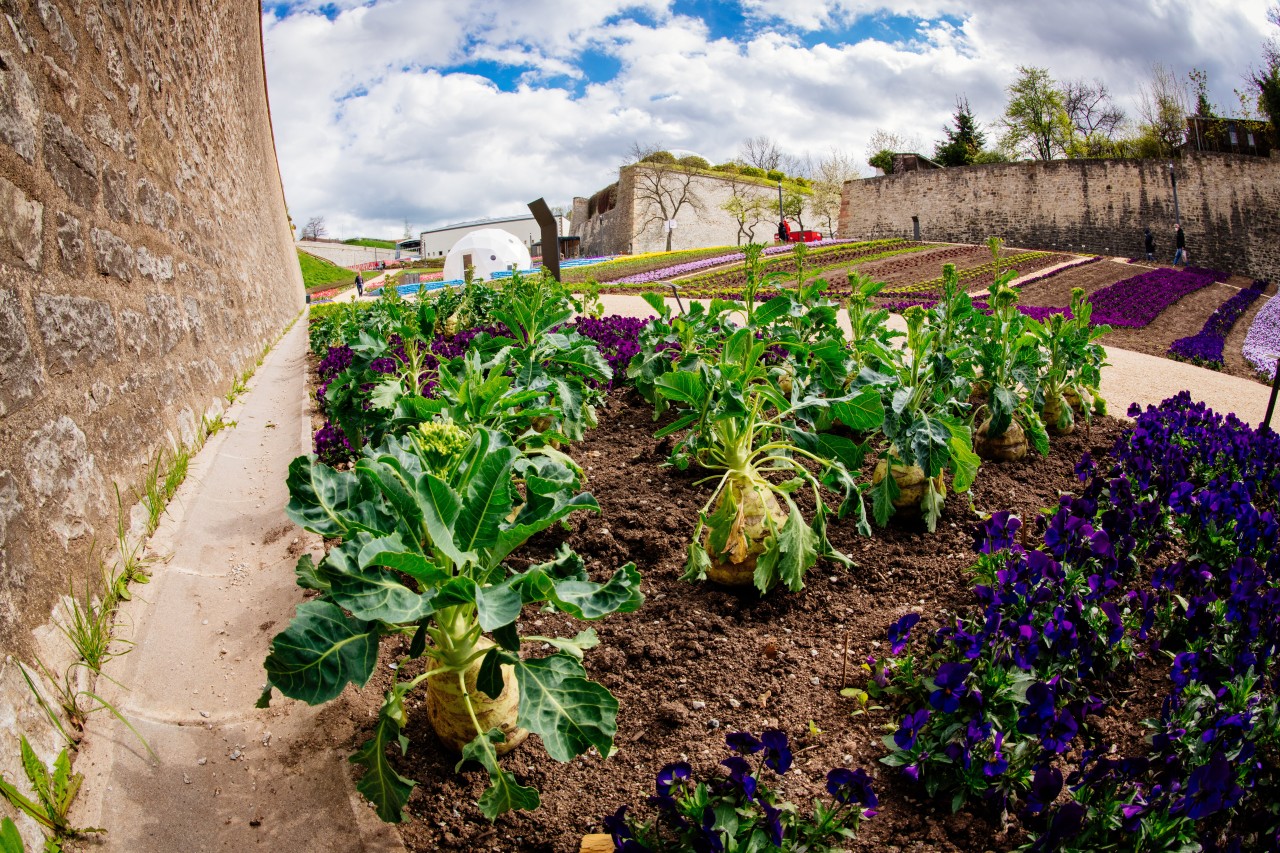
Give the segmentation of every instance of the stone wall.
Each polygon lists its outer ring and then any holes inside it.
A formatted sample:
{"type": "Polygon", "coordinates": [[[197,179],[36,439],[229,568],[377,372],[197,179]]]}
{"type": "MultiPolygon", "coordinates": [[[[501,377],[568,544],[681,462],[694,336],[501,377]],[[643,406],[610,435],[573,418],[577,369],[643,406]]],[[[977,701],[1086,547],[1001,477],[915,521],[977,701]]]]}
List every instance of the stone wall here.
{"type": "MultiPolygon", "coordinates": [[[[685,204],[676,215],[677,226],[672,237],[672,250],[729,245],[750,242],[771,242],[776,232],[776,189],[729,178],[698,174],[692,176],[692,194],[698,205],[685,204]],[[766,214],[754,227],[752,236],[740,236],[737,220],[722,208],[732,196],[736,186],[737,192],[759,195],[765,200],[766,214]]],[[[637,254],[665,250],[666,232],[652,214],[655,209],[642,191],[636,192],[637,172],[644,166],[631,166],[620,169],[619,180],[606,205],[600,204],[602,192],[593,197],[597,209],[593,210],[587,199],[574,198],[570,234],[582,237],[582,255],[637,254]]],[[[685,174],[673,173],[662,186],[674,188],[685,174]]],[[[805,227],[815,231],[819,224],[806,219],[805,227]]]]}
{"type": "MultiPolygon", "coordinates": [[[[912,236],[914,216],[919,222],[922,240],[976,243],[991,235],[1003,236],[1010,245],[1132,257],[1143,254],[1143,227],[1149,225],[1156,236],[1158,258],[1172,261],[1174,210],[1167,160],[1077,160],[1007,164],[921,171],[846,182],[838,232],[841,237],[871,239],[889,236],[912,236]]],[[[1179,204],[1191,263],[1257,277],[1275,277],[1280,270],[1280,160],[1228,154],[1190,154],[1175,163],[1179,204]]]]}
{"type": "MultiPolygon", "coordinates": [[[[129,509],[156,454],[194,440],[202,416],[218,410],[233,381],[301,310],[305,301],[277,168],[266,97],[258,4],[155,0],[0,0],[0,652],[30,661],[38,649],[35,634],[73,582],[78,591],[101,583],[91,545],[102,551],[114,541],[117,486],[129,509]]],[[[15,704],[22,683],[12,664],[0,668],[1,769],[9,770],[17,752],[13,732],[30,721],[15,704]]]]}

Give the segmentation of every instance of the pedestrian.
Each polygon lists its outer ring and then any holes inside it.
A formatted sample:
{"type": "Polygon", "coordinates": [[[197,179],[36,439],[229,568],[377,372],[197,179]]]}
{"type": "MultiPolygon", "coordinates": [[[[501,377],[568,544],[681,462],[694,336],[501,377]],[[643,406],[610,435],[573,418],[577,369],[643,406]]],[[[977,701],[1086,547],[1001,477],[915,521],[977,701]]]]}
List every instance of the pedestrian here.
{"type": "Polygon", "coordinates": [[[359,298],[362,297],[364,292],[364,281],[360,272],[357,272],[355,279],[355,284],[359,298]]]}
{"type": "Polygon", "coordinates": [[[1155,242],[1150,226],[1146,227],[1144,235],[1146,261],[1154,261],[1154,252],[1155,242]]]}
{"type": "Polygon", "coordinates": [[[1175,230],[1176,250],[1173,262],[1175,267],[1180,263],[1185,266],[1186,262],[1185,235],[1180,224],[1175,224],[1175,230]]]}

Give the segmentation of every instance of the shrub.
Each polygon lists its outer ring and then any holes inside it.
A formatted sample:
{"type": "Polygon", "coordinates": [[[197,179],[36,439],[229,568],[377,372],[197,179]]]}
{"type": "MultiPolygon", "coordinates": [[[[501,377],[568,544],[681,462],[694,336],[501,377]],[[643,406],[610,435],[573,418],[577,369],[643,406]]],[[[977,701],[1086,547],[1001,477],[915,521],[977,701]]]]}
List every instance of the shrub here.
{"type": "Polygon", "coordinates": [[[766,177],[771,181],[775,181],[776,182],[784,180],[786,177],[785,173],[780,170],[773,169],[775,170],[770,170],[766,173],[766,177]]]}
{"type": "Polygon", "coordinates": [[[669,164],[673,164],[677,162],[675,156],[668,151],[660,150],[647,155],[641,158],[640,162],[646,163],[669,164]]]}
{"type": "Polygon", "coordinates": [[[736,174],[740,172],[741,167],[737,164],[732,162],[719,164],[713,167],[714,171],[736,174]]]}
{"type": "Polygon", "coordinates": [[[697,155],[689,155],[680,158],[676,161],[679,165],[690,168],[707,170],[711,169],[711,164],[704,158],[697,155]]]}
{"type": "Polygon", "coordinates": [[[741,166],[739,169],[739,173],[745,176],[763,178],[766,174],[764,170],[757,167],[749,166],[741,166]]]}

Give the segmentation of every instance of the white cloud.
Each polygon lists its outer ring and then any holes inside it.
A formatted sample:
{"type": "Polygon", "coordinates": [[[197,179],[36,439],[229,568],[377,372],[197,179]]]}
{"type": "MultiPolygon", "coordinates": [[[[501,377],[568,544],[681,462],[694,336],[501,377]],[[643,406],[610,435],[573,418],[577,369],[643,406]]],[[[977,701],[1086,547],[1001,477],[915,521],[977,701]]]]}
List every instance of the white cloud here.
{"type": "Polygon", "coordinates": [[[922,19],[909,40],[851,39],[864,19],[890,13],[885,3],[866,0],[820,0],[810,3],[744,0],[752,32],[719,37],[700,20],[677,14],[666,0],[535,0],[520,3],[381,0],[377,2],[297,3],[289,16],[264,15],[269,91],[286,194],[296,222],[323,214],[333,235],[399,235],[406,217],[416,229],[464,219],[519,213],[538,195],[558,204],[591,193],[615,179],[618,166],[635,140],[698,152],[714,161],[730,158],[744,137],[767,133],[794,154],[841,148],[860,158],[868,137],[878,126],[922,138],[929,147],[950,117],[956,95],[966,94],[980,121],[990,123],[1000,112],[1018,65],[1045,65],[1057,79],[1101,77],[1129,110],[1150,63],[1161,60],[1183,74],[1192,67],[1208,69],[1213,99],[1225,107],[1266,34],[1265,0],[1149,0],[1119,4],[1098,0],[1051,4],[988,0],[963,7],[950,0],[913,0],[891,12],[922,19]],[[594,82],[583,55],[605,55],[621,68],[611,80],[594,82]],[[495,67],[512,69],[504,90],[477,72],[495,67]]]}

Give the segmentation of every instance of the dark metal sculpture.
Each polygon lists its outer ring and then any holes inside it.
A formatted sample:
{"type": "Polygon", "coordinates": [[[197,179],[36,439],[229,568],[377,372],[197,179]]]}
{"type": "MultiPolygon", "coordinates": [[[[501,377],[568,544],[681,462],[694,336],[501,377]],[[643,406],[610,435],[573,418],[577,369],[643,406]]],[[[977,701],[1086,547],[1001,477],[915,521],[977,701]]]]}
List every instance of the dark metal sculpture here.
{"type": "Polygon", "coordinates": [[[552,213],[542,197],[527,204],[541,229],[542,251],[542,268],[548,271],[558,282],[560,278],[560,245],[556,218],[552,213]]]}

